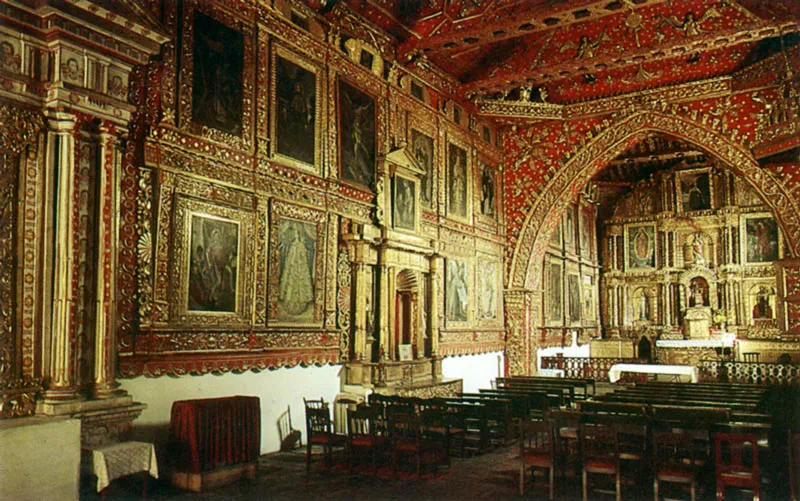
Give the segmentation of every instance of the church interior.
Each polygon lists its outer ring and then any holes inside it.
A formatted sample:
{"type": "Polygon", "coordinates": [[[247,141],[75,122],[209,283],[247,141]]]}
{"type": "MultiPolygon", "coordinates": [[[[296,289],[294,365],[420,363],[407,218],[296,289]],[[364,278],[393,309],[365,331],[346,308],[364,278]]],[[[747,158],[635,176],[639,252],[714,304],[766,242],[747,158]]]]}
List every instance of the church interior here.
{"type": "Polygon", "coordinates": [[[549,470],[549,498],[659,498],[659,484],[686,485],[685,499],[723,499],[728,491],[744,491],[744,498],[797,499],[800,446],[800,140],[800,2],[784,0],[1,0],[0,9],[0,439],[0,499],[96,499],[98,492],[123,495],[118,477],[144,470],[151,497],[208,491],[226,499],[225,483],[268,478],[263,458],[286,454],[298,460],[297,480],[312,475],[320,497],[330,484],[346,490],[349,476],[386,468],[412,471],[407,483],[422,497],[448,497],[412,478],[426,460],[469,484],[468,463],[509,467],[509,498],[548,493],[530,485],[530,468],[549,470]],[[664,445],[682,473],[670,476],[658,460],[664,445]],[[599,468],[591,447],[616,449],[599,468]],[[532,439],[549,436],[548,457],[532,439]],[[687,443],[699,462],[677,452],[687,443]]]}

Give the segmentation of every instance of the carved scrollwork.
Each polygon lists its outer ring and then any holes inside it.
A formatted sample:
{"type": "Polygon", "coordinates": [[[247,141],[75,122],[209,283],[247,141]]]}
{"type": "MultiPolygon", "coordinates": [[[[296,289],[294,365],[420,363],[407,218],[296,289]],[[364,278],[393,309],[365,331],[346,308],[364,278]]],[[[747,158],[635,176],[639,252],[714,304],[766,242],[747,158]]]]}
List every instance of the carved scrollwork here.
{"type": "Polygon", "coordinates": [[[18,155],[30,144],[36,141],[38,135],[44,127],[44,120],[41,113],[14,106],[0,104],[0,152],[18,155]]]}

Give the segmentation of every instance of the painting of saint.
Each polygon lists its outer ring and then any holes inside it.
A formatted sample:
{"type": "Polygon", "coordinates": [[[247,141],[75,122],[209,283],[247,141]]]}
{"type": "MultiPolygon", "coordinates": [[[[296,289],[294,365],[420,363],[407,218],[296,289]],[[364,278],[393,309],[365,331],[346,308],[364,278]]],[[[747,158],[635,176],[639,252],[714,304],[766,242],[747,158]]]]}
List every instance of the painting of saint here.
{"type": "Polygon", "coordinates": [[[686,212],[711,209],[710,180],[709,173],[705,172],[700,174],[685,175],[681,176],[680,183],[683,212],[686,212]]]}
{"type": "Polygon", "coordinates": [[[223,220],[200,215],[192,215],[191,220],[189,281],[188,288],[188,310],[207,312],[235,312],[236,300],[239,247],[239,224],[233,221],[223,220]]]}
{"type": "Polygon", "coordinates": [[[548,319],[552,321],[560,321],[562,313],[562,291],[561,270],[561,266],[551,262],[549,273],[549,284],[548,305],[548,319]]]}
{"type": "Polygon", "coordinates": [[[571,206],[567,208],[564,219],[564,242],[567,247],[574,249],[575,237],[575,223],[574,208],[571,206]]]}
{"type": "Polygon", "coordinates": [[[242,34],[228,27],[203,13],[196,12],[194,22],[194,38],[193,53],[194,57],[192,107],[192,118],[194,122],[237,136],[242,136],[243,70],[244,38],[242,34]]]}
{"type": "Polygon", "coordinates": [[[746,260],[750,263],[759,263],[776,261],[779,257],[779,251],[777,222],[772,217],[760,217],[758,218],[751,218],[746,220],[746,260]]]}
{"type": "Polygon", "coordinates": [[[446,290],[447,298],[446,310],[447,320],[459,322],[466,322],[468,319],[468,309],[467,264],[465,261],[447,260],[446,290]]]}
{"type": "Polygon", "coordinates": [[[276,57],[276,83],[277,117],[275,125],[276,129],[276,152],[309,165],[314,165],[316,142],[315,132],[316,106],[316,74],[281,57],[276,57]]]}
{"type": "Polygon", "coordinates": [[[426,172],[421,179],[421,191],[420,196],[422,203],[425,207],[432,207],[434,171],[433,165],[434,161],[434,139],[422,133],[412,129],[412,146],[413,152],[417,160],[426,172]]]}
{"type": "Polygon", "coordinates": [[[594,312],[593,275],[584,275],[583,280],[583,287],[582,291],[583,303],[582,314],[585,319],[589,320],[593,320],[594,312]]]}
{"type": "Polygon", "coordinates": [[[756,300],[753,308],[752,315],[752,319],[773,319],[773,311],[770,302],[770,291],[768,291],[766,287],[761,287],[758,292],[756,300]]]}
{"type": "Polygon", "coordinates": [[[481,170],[482,174],[481,179],[481,208],[480,206],[481,215],[494,218],[495,212],[495,181],[494,172],[492,168],[485,164],[481,163],[481,170]]]}
{"type": "Polygon", "coordinates": [[[346,181],[358,184],[372,189],[375,178],[376,146],[375,117],[376,106],[373,97],[340,80],[339,89],[340,123],[340,140],[341,178],[346,181]]]}
{"type": "Polygon", "coordinates": [[[651,268],[655,266],[654,238],[655,230],[653,226],[643,226],[641,227],[631,228],[628,235],[628,264],[629,268],[651,268]]]}
{"type": "Polygon", "coordinates": [[[481,270],[481,316],[485,319],[494,319],[497,315],[497,262],[490,260],[484,260],[480,262],[481,270]]]}
{"type": "Polygon", "coordinates": [[[581,255],[587,257],[591,257],[592,253],[591,244],[592,240],[591,235],[592,228],[590,215],[585,211],[580,211],[581,216],[580,225],[580,237],[581,255]]]}
{"type": "Polygon", "coordinates": [[[689,290],[689,306],[694,307],[709,306],[709,289],[707,281],[702,277],[695,277],[690,281],[689,290]]]}
{"type": "Polygon", "coordinates": [[[579,322],[581,318],[581,303],[580,280],[578,275],[568,275],[567,280],[567,285],[569,297],[569,303],[568,307],[569,313],[569,318],[570,322],[579,322]]]}
{"type": "Polygon", "coordinates": [[[560,248],[562,243],[562,231],[560,221],[555,227],[551,236],[550,245],[555,247],[560,248]]]}
{"type": "Polygon", "coordinates": [[[461,218],[467,218],[467,198],[468,194],[467,185],[467,153],[464,149],[450,143],[448,150],[448,214],[461,218]]]}
{"type": "Polygon", "coordinates": [[[278,253],[280,258],[279,265],[278,318],[282,320],[291,320],[298,321],[313,320],[315,291],[314,272],[314,266],[316,254],[316,228],[314,224],[290,219],[282,219],[278,227],[279,235],[278,253]]]}
{"type": "Polygon", "coordinates": [[[409,230],[416,230],[415,222],[416,202],[414,181],[399,176],[395,176],[394,190],[394,227],[409,230]]]}

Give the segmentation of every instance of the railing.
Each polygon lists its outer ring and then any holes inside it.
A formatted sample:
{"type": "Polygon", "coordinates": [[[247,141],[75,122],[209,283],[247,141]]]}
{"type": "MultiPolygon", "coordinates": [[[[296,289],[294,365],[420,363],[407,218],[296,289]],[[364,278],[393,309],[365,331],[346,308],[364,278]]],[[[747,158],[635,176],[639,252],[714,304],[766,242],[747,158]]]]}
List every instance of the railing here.
{"type": "MultiPolygon", "coordinates": [[[[620,363],[647,363],[645,359],[614,357],[591,357],[568,357],[557,356],[553,357],[543,357],[541,360],[541,365],[543,369],[560,369],[564,371],[564,377],[571,378],[579,378],[594,379],[600,381],[607,381],[608,377],[608,372],[612,365],[620,363]]],[[[639,375],[631,376],[627,375],[625,377],[633,377],[635,380],[639,375]]],[[[647,375],[643,375],[645,379],[647,375]]]]}
{"type": "Polygon", "coordinates": [[[704,382],[719,382],[765,384],[800,384],[800,364],[782,364],[774,363],[721,361],[709,360],[701,362],[700,373],[700,379],[704,382]]]}

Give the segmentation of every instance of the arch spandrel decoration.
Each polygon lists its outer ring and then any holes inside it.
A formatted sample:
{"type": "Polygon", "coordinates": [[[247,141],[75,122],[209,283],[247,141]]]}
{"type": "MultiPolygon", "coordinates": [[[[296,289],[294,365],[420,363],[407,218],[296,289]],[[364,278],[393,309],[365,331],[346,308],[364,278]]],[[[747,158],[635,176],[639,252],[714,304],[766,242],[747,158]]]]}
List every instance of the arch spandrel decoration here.
{"type": "Polygon", "coordinates": [[[541,278],[539,260],[547,246],[557,218],[574,196],[594,174],[635,143],[654,133],[660,133],[672,135],[700,147],[719,159],[753,186],[776,215],[789,244],[789,251],[793,257],[797,255],[797,243],[800,238],[800,212],[796,203],[780,181],[770,172],[760,167],[754,157],[741,145],[685,118],[648,111],[644,111],[627,116],[599,134],[563,166],[549,182],[542,195],[534,202],[525,219],[513,257],[508,281],[509,286],[532,290],[537,290],[541,278]],[[558,186],[566,186],[566,189],[554,189],[558,186]]]}

